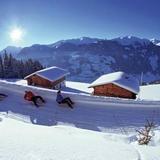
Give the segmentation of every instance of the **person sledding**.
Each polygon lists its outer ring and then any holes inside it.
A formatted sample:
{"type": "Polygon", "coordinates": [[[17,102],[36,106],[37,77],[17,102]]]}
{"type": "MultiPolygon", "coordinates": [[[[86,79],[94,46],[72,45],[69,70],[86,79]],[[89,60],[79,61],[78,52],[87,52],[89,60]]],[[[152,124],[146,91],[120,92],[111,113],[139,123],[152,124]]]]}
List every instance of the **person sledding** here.
{"type": "Polygon", "coordinates": [[[24,99],[30,101],[32,101],[36,107],[39,107],[38,101],[40,100],[42,103],[45,103],[45,100],[40,96],[35,95],[32,91],[25,91],[24,99]]]}
{"type": "Polygon", "coordinates": [[[66,104],[71,108],[73,109],[73,106],[74,102],[68,97],[63,98],[65,97],[63,97],[60,90],[57,92],[57,96],[56,99],[57,103],[62,104],[66,104]]]}

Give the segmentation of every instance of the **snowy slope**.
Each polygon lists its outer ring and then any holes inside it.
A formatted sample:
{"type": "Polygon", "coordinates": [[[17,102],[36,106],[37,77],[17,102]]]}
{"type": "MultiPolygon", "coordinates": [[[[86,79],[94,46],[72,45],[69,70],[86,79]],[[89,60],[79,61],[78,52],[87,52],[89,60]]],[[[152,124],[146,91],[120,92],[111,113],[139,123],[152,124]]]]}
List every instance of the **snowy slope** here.
{"type": "Polygon", "coordinates": [[[151,43],[150,42],[150,40],[142,38],[140,38],[132,36],[126,36],[122,37],[119,37],[111,40],[116,41],[122,45],[133,45],[134,46],[139,43],[139,44],[143,45],[151,43]]]}
{"type": "Polygon", "coordinates": [[[143,127],[146,119],[154,118],[155,120],[159,124],[160,102],[154,102],[150,101],[142,102],[138,102],[131,100],[125,100],[95,97],[84,94],[80,94],[65,92],[62,93],[67,96],[69,95],[75,102],[75,107],[73,110],[66,107],[57,105],[55,101],[56,92],[47,89],[43,89],[21,85],[10,82],[4,82],[0,81],[0,89],[2,93],[9,94],[7,98],[0,102],[0,113],[1,125],[0,129],[1,133],[0,138],[0,154],[1,160],[6,160],[11,159],[22,160],[57,160],[61,159],[66,160],[106,160],[106,158],[110,160],[117,160],[121,159],[126,160],[130,159],[131,160],[149,160],[153,159],[159,160],[160,154],[159,150],[160,146],[160,132],[157,127],[154,138],[149,146],[137,146],[135,128],[143,127]],[[47,102],[42,108],[36,108],[29,102],[24,101],[23,98],[24,90],[30,90],[28,89],[35,91],[33,92],[43,96],[47,102]]]}
{"type": "Polygon", "coordinates": [[[0,108],[6,112],[11,112],[13,116],[21,115],[25,117],[25,118],[22,117],[23,121],[30,122],[38,124],[42,124],[50,126],[58,122],[66,123],[82,128],[93,129],[91,130],[101,131],[104,129],[110,129],[119,128],[120,125],[131,129],[142,126],[147,118],[151,118],[155,112],[155,119],[158,123],[158,116],[160,108],[160,101],[139,101],[122,99],[114,98],[110,98],[94,96],[82,93],[78,93],[64,92],[63,94],[66,96],[70,96],[76,104],[75,109],[71,111],[66,108],[61,107],[55,102],[56,96],[56,92],[48,89],[42,89],[34,87],[25,86],[17,85],[12,83],[0,82],[1,91],[9,95],[8,100],[0,102],[4,107],[0,108]],[[41,95],[46,99],[47,103],[45,108],[40,108],[42,109],[37,116],[36,109],[31,108],[31,104],[23,100],[24,90],[34,90],[35,93],[41,95]],[[11,106],[10,101],[14,101],[11,106]]]}
{"type": "Polygon", "coordinates": [[[61,45],[65,43],[70,43],[76,45],[88,44],[95,43],[99,40],[101,39],[96,38],[82,37],[81,38],[71,39],[65,40],[61,40],[52,44],[48,45],[50,47],[56,47],[57,48],[61,45]]]}
{"type": "MultiPolygon", "coordinates": [[[[44,126],[39,126],[30,124],[26,124],[0,115],[1,121],[1,125],[0,129],[1,133],[0,138],[0,154],[1,160],[8,160],[12,159],[17,160],[107,160],[105,159],[114,160],[120,160],[118,159],[127,160],[135,160],[150,160],[154,158],[154,160],[159,160],[160,154],[159,150],[160,144],[157,143],[153,145],[153,144],[147,147],[143,146],[138,146],[134,139],[136,139],[135,135],[120,135],[107,133],[103,133],[86,130],[79,129],[72,127],[60,125],[50,127],[44,126]]],[[[154,140],[159,141],[160,139],[159,132],[157,132],[154,140]]]]}
{"type": "Polygon", "coordinates": [[[159,100],[160,102],[160,84],[154,84],[156,85],[152,85],[142,86],[140,87],[140,91],[139,98],[142,99],[147,100],[145,99],[150,100],[159,100]]]}
{"type": "Polygon", "coordinates": [[[151,42],[156,45],[160,46],[160,40],[158,40],[154,38],[149,40],[151,41],[151,42]]]}

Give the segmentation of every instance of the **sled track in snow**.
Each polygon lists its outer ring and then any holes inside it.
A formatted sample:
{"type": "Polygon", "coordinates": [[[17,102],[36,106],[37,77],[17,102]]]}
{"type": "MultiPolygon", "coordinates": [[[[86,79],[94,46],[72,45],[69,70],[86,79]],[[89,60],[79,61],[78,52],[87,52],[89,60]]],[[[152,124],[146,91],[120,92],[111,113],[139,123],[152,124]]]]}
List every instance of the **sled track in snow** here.
{"type": "Polygon", "coordinates": [[[73,110],[69,108],[62,106],[57,105],[55,101],[56,95],[56,91],[34,87],[18,85],[14,83],[8,82],[0,82],[0,92],[8,94],[7,98],[0,102],[0,112],[8,113],[8,116],[14,118],[30,123],[49,126],[54,125],[58,123],[63,123],[76,126],[76,127],[100,131],[108,129],[114,129],[114,130],[122,128],[131,128],[131,129],[144,126],[146,119],[154,119],[155,123],[160,123],[160,101],[143,101],[127,100],[112,98],[106,98],[93,96],[82,94],[69,93],[65,92],[63,94],[72,98],[75,102],[75,107],[73,110]],[[33,90],[33,92],[40,95],[44,97],[47,102],[44,107],[36,108],[30,102],[24,101],[23,96],[25,90],[33,90]]]}

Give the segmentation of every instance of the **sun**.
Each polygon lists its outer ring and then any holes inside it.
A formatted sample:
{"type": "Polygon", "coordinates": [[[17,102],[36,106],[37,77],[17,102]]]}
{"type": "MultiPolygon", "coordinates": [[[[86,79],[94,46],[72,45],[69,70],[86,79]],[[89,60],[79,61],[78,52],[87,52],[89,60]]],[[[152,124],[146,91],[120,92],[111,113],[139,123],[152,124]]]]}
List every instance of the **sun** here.
{"type": "Polygon", "coordinates": [[[15,29],[11,30],[10,35],[11,40],[16,42],[21,40],[23,35],[23,32],[21,28],[13,28],[15,29]]]}

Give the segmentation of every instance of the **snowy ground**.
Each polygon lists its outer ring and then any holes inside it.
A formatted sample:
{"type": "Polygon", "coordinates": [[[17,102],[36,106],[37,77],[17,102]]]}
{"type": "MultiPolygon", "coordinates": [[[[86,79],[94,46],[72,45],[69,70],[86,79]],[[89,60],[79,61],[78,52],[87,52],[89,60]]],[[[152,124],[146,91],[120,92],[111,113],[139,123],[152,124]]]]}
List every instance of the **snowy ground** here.
{"type": "Polygon", "coordinates": [[[3,160],[66,160],[107,160],[105,159],[114,160],[120,160],[118,159],[126,160],[159,160],[160,154],[159,150],[160,148],[160,134],[156,130],[153,143],[148,146],[140,146],[137,144],[135,135],[126,135],[97,132],[88,130],[79,129],[74,127],[59,125],[49,127],[45,126],[34,125],[29,123],[23,123],[23,122],[8,118],[5,116],[0,116],[1,120],[0,127],[1,136],[0,134],[0,159],[3,160]]]}
{"type": "Polygon", "coordinates": [[[160,84],[156,84],[152,85],[142,86],[140,88],[140,92],[139,97],[140,99],[153,100],[159,100],[160,102],[160,84]]]}
{"type": "Polygon", "coordinates": [[[57,105],[55,101],[56,92],[45,89],[41,89],[34,87],[29,87],[24,83],[23,87],[19,82],[15,83],[0,82],[0,88],[1,92],[8,94],[7,98],[0,102],[0,128],[1,132],[0,139],[0,160],[11,160],[9,159],[18,160],[62,160],[107,160],[105,159],[114,160],[160,160],[160,128],[156,128],[154,136],[149,146],[138,146],[135,129],[143,127],[146,119],[153,119],[159,127],[160,123],[160,101],[140,101],[126,100],[107,98],[95,97],[82,93],[73,93],[63,92],[65,96],[70,96],[75,102],[75,107],[73,110],[66,107],[57,105]],[[36,109],[31,103],[23,100],[24,90],[28,89],[32,90],[36,93],[43,96],[47,102],[46,105],[36,109]]]}

